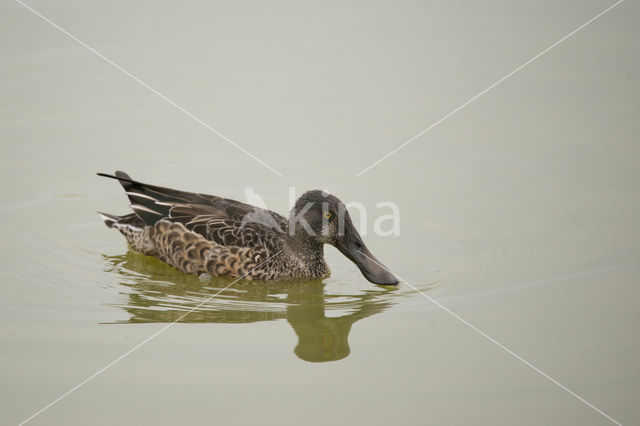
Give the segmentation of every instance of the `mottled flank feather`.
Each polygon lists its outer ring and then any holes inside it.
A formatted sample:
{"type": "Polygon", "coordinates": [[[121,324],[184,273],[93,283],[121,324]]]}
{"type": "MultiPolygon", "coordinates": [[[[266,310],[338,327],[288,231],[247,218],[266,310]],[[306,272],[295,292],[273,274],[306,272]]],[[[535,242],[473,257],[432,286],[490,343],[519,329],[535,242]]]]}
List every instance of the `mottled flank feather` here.
{"type": "Polygon", "coordinates": [[[182,223],[173,223],[166,220],[160,220],[151,228],[148,236],[158,250],[158,258],[186,273],[195,274],[208,273],[213,276],[244,277],[248,279],[265,279],[269,278],[265,271],[255,267],[268,258],[266,250],[260,247],[253,248],[232,246],[224,246],[205,239],[202,235],[188,230],[182,223]]]}

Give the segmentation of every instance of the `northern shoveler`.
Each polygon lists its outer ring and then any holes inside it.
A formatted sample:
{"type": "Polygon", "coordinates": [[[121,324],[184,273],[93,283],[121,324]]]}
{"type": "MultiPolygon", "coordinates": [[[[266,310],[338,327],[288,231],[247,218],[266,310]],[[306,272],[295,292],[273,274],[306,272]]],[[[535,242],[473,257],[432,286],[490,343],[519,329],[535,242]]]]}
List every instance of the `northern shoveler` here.
{"type": "Polygon", "coordinates": [[[181,191],[142,183],[134,180],[126,173],[118,171],[113,175],[97,173],[101,176],[118,179],[130,200],[133,213],[122,216],[100,213],[107,227],[119,230],[123,234],[133,250],[155,257],[188,274],[208,273],[213,276],[227,276],[257,280],[316,278],[328,276],[330,271],[324,259],[323,244],[331,244],[357,265],[366,279],[375,284],[395,285],[399,280],[370,253],[353,224],[344,204],[338,198],[319,190],[308,191],[297,200],[288,219],[274,212],[240,202],[215,196],[181,191]]]}

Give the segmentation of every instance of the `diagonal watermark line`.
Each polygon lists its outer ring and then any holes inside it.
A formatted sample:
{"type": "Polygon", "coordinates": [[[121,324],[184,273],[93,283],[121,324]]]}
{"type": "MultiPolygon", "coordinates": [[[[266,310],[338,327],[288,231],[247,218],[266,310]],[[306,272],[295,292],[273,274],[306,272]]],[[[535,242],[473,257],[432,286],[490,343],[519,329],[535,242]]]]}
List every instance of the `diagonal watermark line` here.
{"type": "Polygon", "coordinates": [[[185,313],[171,323],[165,326],[150,336],[91,375],[73,387],[21,422],[18,426],[22,426],[66,397],[126,357],[183,319],[188,315],[196,310],[245,277],[254,270],[269,260],[280,254],[283,250],[280,250],[257,265],[245,274],[238,278],[222,289],[185,313]]]}
{"type": "Polygon", "coordinates": [[[453,304],[457,305],[485,300],[514,292],[552,283],[558,283],[573,279],[579,279],[601,274],[607,272],[622,271],[630,269],[637,269],[639,265],[638,262],[628,262],[599,268],[589,269],[563,274],[528,282],[513,284],[507,287],[492,289],[480,292],[469,292],[463,295],[439,298],[445,300],[449,301],[449,307],[453,304]]]}
{"type": "Polygon", "coordinates": [[[359,177],[377,165],[408,145],[464,108],[527,66],[590,24],[623,2],[625,0],[618,0],[618,1],[565,36],[510,72],[447,114],[414,136],[361,171],[355,176],[359,177]]]}
{"type": "Polygon", "coordinates": [[[284,175],[266,163],[232,140],[174,101],[143,81],[95,49],[66,30],[25,3],[20,0],[14,0],[19,4],[67,36],[93,53],[100,58],[132,79],[150,91],[155,94],[180,111],[230,144],[255,160],[279,176],[284,175]]]}
{"type": "Polygon", "coordinates": [[[552,377],[528,361],[469,322],[430,296],[420,290],[401,277],[391,271],[383,265],[359,250],[361,254],[368,258],[382,268],[393,274],[428,300],[451,315],[458,320],[491,342],[547,379],[579,400],[600,414],[619,426],[622,426],[622,424],[579,395],[575,392],[552,377]]]}

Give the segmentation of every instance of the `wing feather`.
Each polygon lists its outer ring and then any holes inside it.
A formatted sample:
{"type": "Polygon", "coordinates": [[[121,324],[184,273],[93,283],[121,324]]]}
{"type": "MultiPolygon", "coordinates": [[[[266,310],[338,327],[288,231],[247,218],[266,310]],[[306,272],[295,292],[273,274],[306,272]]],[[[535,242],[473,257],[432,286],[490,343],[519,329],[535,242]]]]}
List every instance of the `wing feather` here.
{"type": "Polygon", "coordinates": [[[237,201],[211,195],[187,192],[148,184],[134,180],[126,172],[118,171],[113,175],[98,173],[98,175],[118,180],[123,187],[137,215],[148,224],[151,225],[163,218],[180,218],[181,222],[189,217],[193,220],[199,216],[209,216],[224,219],[230,219],[242,222],[260,222],[278,231],[285,229],[287,225],[287,221],[283,216],[271,211],[237,201]]]}

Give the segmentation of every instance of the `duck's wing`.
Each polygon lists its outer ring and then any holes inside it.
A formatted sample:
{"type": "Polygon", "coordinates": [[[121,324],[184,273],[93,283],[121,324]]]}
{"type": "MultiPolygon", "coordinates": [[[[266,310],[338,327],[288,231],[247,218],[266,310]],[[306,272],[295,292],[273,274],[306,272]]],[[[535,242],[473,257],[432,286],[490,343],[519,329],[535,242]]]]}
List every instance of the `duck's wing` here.
{"type": "Polygon", "coordinates": [[[222,245],[233,245],[241,247],[248,247],[280,237],[287,227],[287,221],[283,216],[271,211],[237,201],[211,195],[181,191],[143,183],[134,180],[126,173],[118,171],[113,175],[97,173],[101,176],[117,179],[122,185],[131,203],[131,207],[137,216],[147,224],[152,225],[162,219],[184,224],[186,228],[222,245]]]}
{"type": "Polygon", "coordinates": [[[208,240],[213,241],[225,246],[250,247],[263,247],[269,249],[278,249],[279,243],[285,235],[286,224],[279,223],[270,215],[265,215],[260,212],[250,212],[240,219],[221,214],[218,208],[213,206],[186,204],[174,205],[170,210],[169,221],[182,223],[187,229],[203,236],[208,240]]]}

